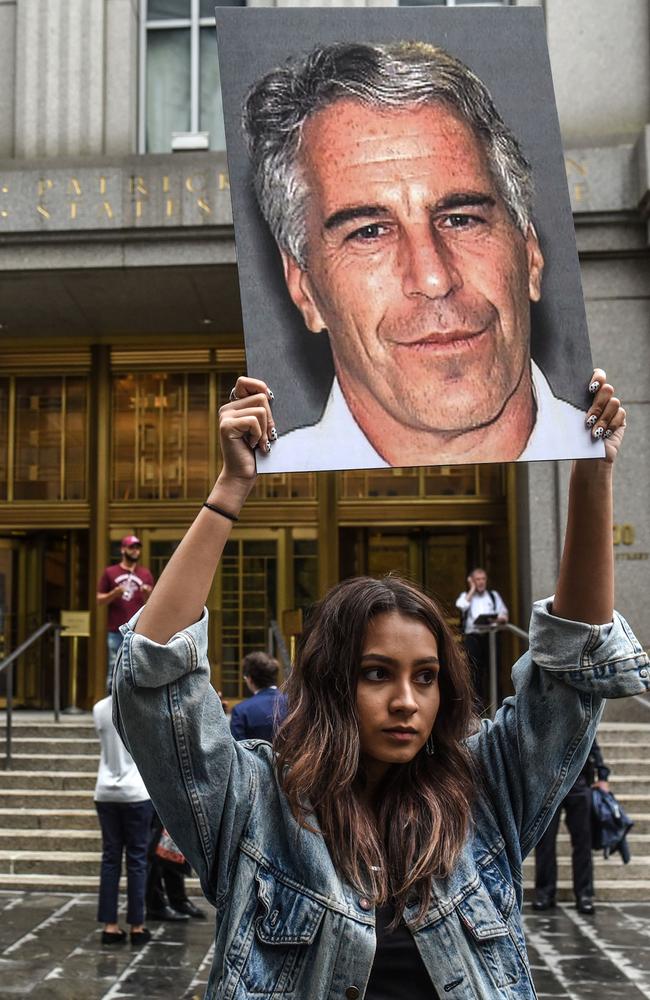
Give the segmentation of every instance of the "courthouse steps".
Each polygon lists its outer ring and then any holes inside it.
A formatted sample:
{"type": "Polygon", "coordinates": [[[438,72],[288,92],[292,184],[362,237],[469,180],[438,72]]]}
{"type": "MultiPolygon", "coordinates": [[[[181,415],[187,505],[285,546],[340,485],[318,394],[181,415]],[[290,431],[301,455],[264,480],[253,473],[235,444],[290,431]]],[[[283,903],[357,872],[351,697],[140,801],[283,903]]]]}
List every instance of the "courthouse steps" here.
{"type": "MultiPolygon", "coordinates": [[[[93,892],[97,890],[101,850],[101,835],[92,798],[99,756],[98,744],[89,715],[66,718],[58,726],[34,713],[15,713],[13,733],[13,771],[0,770],[0,888],[26,888],[93,892]]],[[[650,898],[650,776],[646,763],[650,755],[650,724],[606,722],[599,729],[599,741],[612,772],[610,779],[615,793],[636,824],[629,838],[633,861],[625,867],[617,855],[605,862],[599,854],[594,854],[596,895],[601,900],[637,900],[650,898]]],[[[559,898],[572,899],[569,839],[562,824],[558,840],[559,898]]],[[[526,896],[530,898],[533,881],[532,857],[525,862],[526,896]]],[[[0,727],[0,754],[4,754],[4,725],[0,727]]],[[[187,885],[198,892],[198,881],[191,879],[187,885]]],[[[4,767],[4,758],[0,756],[0,767],[4,767]]]]}
{"type": "MultiPolygon", "coordinates": [[[[624,865],[618,852],[605,861],[601,852],[593,852],[595,899],[603,901],[647,901],[650,897],[650,776],[647,765],[650,755],[650,722],[605,721],[598,729],[598,741],[610,773],[609,781],[611,789],[635,825],[627,838],[632,857],[628,865],[624,865]]],[[[570,839],[563,818],[558,837],[558,900],[573,901],[570,839]]],[[[532,899],[534,882],[534,856],[524,862],[525,898],[532,899]]],[[[606,714],[608,720],[627,704],[627,700],[608,703],[606,714]]],[[[650,718],[650,712],[640,712],[641,705],[635,706],[640,716],[650,718]]]]}
{"type": "MultiPolygon", "coordinates": [[[[63,717],[57,726],[46,713],[15,713],[12,734],[12,771],[4,770],[5,733],[4,716],[0,716],[0,869],[0,889],[49,889],[53,891],[94,892],[98,889],[101,854],[101,835],[93,798],[99,755],[99,746],[89,713],[76,717],[63,717]]],[[[200,892],[197,879],[187,879],[189,890],[200,892]]]]}

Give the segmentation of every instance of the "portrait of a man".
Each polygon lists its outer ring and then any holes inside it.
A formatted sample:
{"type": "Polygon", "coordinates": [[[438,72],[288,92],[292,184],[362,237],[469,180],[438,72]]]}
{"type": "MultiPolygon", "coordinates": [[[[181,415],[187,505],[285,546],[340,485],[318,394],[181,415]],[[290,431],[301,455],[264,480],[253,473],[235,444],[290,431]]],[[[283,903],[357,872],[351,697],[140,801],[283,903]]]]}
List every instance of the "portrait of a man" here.
{"type": "MultiPolygon", "coordinates": [[[[603,447],[591,439],[582,408],[556,394],[531,355],[531,305],[541,300],[545,262],[534,218],[534,185],[531,166],[512,132],[500,116],[484,82],[455,56],[430,42],[397,41],[385,43],[349,41],[318,45],[270,70],[249,87],[243,99],[241,121],[257,203],[279,251],[286,290],[308,333],[327,336],[334,370],[320,417],[281,433],[271,455],[260,458],[259,471],[449,464],[595,456],[603,447]]],[[[578,375],[589,379],[589,360],[578,375]]],[[[267,377],[249,364],[249,374],[267,377]]]]}

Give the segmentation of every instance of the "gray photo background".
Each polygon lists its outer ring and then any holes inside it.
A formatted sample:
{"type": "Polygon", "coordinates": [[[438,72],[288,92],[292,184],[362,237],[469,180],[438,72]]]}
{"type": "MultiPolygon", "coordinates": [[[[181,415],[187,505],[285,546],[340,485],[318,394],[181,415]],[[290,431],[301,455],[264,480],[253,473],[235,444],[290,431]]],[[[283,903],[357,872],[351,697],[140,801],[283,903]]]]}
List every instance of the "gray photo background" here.
{"type": "Polygon", "coordinates": [[[534,217],[545,261],[541,302],[532,307],[532,355],[548,378],[555,394],[584,409],[590,404],[585,385],[592,366],[576,245],[542,12],[534,8],[315,8],[221,8],[216,8],[216,26],[248,373],[266,380],[275,392],[274,415],[281,433],[319,420],[330,388],[333,368],[327,335],[307,331],[286,290],[278,249],[257,207],[241,125],[241,107],[244,94],[255,81],[291,56],[307,52],[316,45],[342,41],[381,42],[403,39],[424,41],[442,47],[460,59],[485,82],[503,119],[514,132],[533,168],[536,192],[534,217]]]}

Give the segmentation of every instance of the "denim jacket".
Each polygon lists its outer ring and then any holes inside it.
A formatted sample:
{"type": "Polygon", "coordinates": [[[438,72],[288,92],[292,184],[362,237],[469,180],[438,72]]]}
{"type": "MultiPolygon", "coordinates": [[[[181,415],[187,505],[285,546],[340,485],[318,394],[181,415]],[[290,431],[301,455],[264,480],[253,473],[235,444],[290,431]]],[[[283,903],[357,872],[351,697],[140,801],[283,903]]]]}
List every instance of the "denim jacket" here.
{"type": "MultiPolygon", "coordinates": [[[[124,641],[114,683],[114,717],[118,728],[141,773],[164,824],[199,875],[203,891],[216,910],[216,944],[206,997],[210,1000],[354,1000],[364,995],[376,950],[373,905],[338,875],[321,835],[299,828],[277,783],[270,744],[256,740],[235,743],[211,680],[207,651],[207,615],[162,646],[132,631],[137,615],[123,629],[124,641]]],[[[521,924],[522,860],[531,851],[585,762],[606,698],[644,693],[650,685],[647,658],[625,620],[615,613],[612,626],[594,626],[553,617],[549,601],[536,603],[531,620],[530,649],[513,667],[514,696],[506,699],[493,722],[485,721],[468,742],[481,774],[470,833],[455,869],[447,879],[433,880],[430,906],[418,922],[417,905],[407,906],[404,917],[440,997],[461,1000],[535,997],[521,924]]]]}

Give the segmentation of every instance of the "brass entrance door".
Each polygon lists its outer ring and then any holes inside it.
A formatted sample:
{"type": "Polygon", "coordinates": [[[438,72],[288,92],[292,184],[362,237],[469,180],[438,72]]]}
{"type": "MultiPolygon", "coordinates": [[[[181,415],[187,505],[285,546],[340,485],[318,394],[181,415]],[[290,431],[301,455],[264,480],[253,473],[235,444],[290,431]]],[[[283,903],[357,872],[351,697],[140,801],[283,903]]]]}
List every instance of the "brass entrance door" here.
{"type": "Polygon", "coordinates": [[[460,592],[465,589],[467,573],[478,564],[486,568],[492,585],[506,597],[510,589],[506,537],[500,525],[471,526],[445,526],[436,527],[420,527],[409,529],[386,526],[375,529],[342,529],[340,547],[342,555],[342,576],[366,574],[376,577],[392,571],[409,579],[440,600],[447,611],[450,622],[458,620],[455,602],[460,592]]]}
{"type": "MultiPolygon", "coordinates": [[[[88,600],[87,532],[78,531],[33,531],[14,538],[0,538],[0,651],[9,652],[48,620],[58,621],[61,610],[86,609],[88,600]]],[[[48,633],[24,654],[16,668],[14,689],[17,706],[46,710],[53,707],[52,634],[48,633]]],[[[88,668],[87,639],[80,639],[78,643],[77,676],[77,689],[82,696],[86,689],[88,668]]],[[[68,643],[62,641],[62,701],[66,706],[70,701],[69,691],[72,687],[68,643]]]]}
{"type": "Polygon", "coordinates": [[[239,699],[245,695],[240,666],[241,659],[247,652],[267,649],[269,624],[278,618],[278,544],[276,538],[231,538],[227,544],[222,558],[221,587],[221,689],[224,697],[239,699]]]}
{"type": "MultiPolygon", "coordinates": [[[[288,596],[281,596],[287,589],[287,566],[289,562],[285,533],[273,530],[239,531],[228,541],[207,603],[210,614],[209,654],[212,667],[212,683],[231,702],[241,699],[245,694],[240,668],[241,660],[246,653],[267,648],[269,626],[272,620],[278,621],[287,604],[288,596]]],[[[143,543],[143,563],[149,567],[157,581],[181,538],[177,531],[161,528],[139,530],[143,543]]],[[[296,566],[302,580],[305,575],[310,579],[306,555],[296,566]]]]}
{"type": "MultiPolygon", "coordinates": [[[[16,632],[15,599],[15,566],[17,558],[17,545],[13,540],[0,539],[0,661],[17,645],[15,637],[16,632]]],[[[3,672],[0,676],[0,705],[4,706],[6,677],[3,672]]]]}

